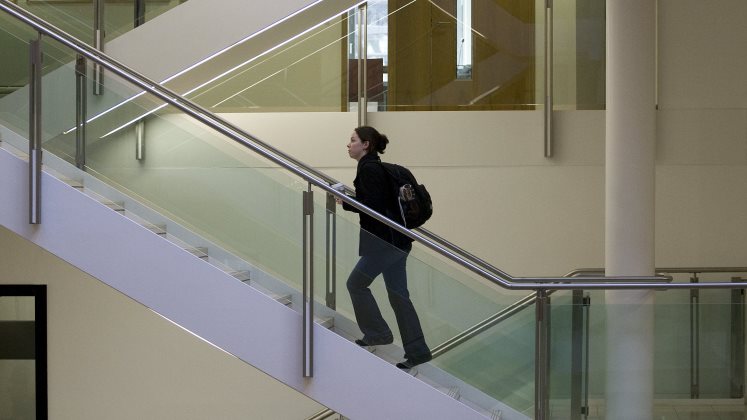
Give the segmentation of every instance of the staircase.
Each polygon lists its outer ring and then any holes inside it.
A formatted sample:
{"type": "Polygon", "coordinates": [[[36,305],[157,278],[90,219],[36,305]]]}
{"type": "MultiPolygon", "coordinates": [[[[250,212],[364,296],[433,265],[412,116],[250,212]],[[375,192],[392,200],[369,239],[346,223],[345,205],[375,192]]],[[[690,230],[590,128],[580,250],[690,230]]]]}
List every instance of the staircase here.
{"type": "Polygon", "coordinates": [[[0,184],[0,224],[40,246],[200,337],[347,417],[354,418],[414,418],[453,419],[486,418],[523,419],[528,418],[432,365],[422,365],[408,375],[392,365],[401,358],[401,350],[393,345],[380,347],[372,354],[351,342],[356,332],[354,322],[320,305],[315,309],[319,316],[314,327],[314,377],[305,379],[301,373],[301,315],[298,311],[299,293],[261,269],[239,259],[126,196],[50,154],[45,155],[45,169],[42,181],[43,210],[41,225],[28,225],[27,188],[28,158],[10,143],[22,144],[24,139],[0,125],[0,177],[7,181],[0,184]]]}
{"type": "MultiPolygon", "coordinates": [[[[75,132],[58,133],[70,125],[65,113],[71,103],[70,90],[48,90],[50,79],[56,88],[69,88],[69,67],[45,76],[45,94],[56,101],[45,101],[45,108],[60,111],[44,114],[44,154],[45,170],[41,179],[42,221],[38,226],[28,224],[28,187],[26,182],[4,182],[0,192],[0,224],[47,250],[196,335],[345,416],[355,418],[493,418],[524,419],[533,408],[531,399],[517,410],[497,400],[492,387],[499,378],[493,377],[487,387],[478,389],[469,373],[475,362],[491,358],[492,350],[467,360],[467,370],[449,364],[464,364],[464,354],[435,361],[406,373],[393,366],[404,354],[396,345],[379,347],[373,355],[350,341],[360,336],[348,306],[338,304],[336,311],[316,303],[313,346],[314,376],[306,379],[302,373],[302,346],[301,297],[299,291],[301,197],[298,178],[283,171],[268,170],[252,152],[248,134],[228,134],[213,123],[214,132],[198,122],[200,115],[167,112],[148,115],[148,159],[134,159],[129,148],[132,138],[124,131],[110,137],[103,134],[113,126],[107,118],[88,124],[85,172],[75,167],[75,132]]],[[[415,296],[423,296],[420,306],[434,306],[421,314],[425,334],[433,346],[496,312],[506,297],[441,261],[411,255],[409,269],[419,281],[410,286],[415,296]]],[[[23,132],[24,112],[0,112],[0,176],[5,180],[24,180],[28,174],[27,141],[23,132]]],[[[349,271],[358,234],[358,225],[337,217],[341,255],[337,262],[342,271],[349,271]]],[[[147,85],[108,80],[106,99],[113,100],[121,92],[134,92],[147,85]]],[[[99,54],[77,43],[74,48],[96,58],[99,54]]],[[[129,112],[139,112],[139,100],[128,104],[129,112]]],[[[129,81],[143,79],[128,69],[129,81]]],[[[103,61],[113,70],[120,64],[103,61]]],[[[324,208],[316,211],[317,217],[325,217],[324,208]]],[[[317,303],[325,298],[317,291],[317,303]]],[[[380,281],[374,288],[384,289],[380,281]]]]}

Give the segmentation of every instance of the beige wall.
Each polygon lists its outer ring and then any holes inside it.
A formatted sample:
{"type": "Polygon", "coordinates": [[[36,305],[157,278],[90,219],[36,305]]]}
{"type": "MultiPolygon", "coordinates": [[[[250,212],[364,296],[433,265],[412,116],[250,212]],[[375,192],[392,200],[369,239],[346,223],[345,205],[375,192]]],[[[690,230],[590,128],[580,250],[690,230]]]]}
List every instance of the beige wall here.
{"type": "MultiPolygon", "coordinates": [[[[321,406],[248,365],[175,326],[165,319],[4,228],[0,228],[0,284],[48,284],[48,316],[49,398],[50,419],[248,419],[303,419],[320,410],[321,406]]],[[[6,418],[7,412],[0,399],[0,417],[6,418]]]]}

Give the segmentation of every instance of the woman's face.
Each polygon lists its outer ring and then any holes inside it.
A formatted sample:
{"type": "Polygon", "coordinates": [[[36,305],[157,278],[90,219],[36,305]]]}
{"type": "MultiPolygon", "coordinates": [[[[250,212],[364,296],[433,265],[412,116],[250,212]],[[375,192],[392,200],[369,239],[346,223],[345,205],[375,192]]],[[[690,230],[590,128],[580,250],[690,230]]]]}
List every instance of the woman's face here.
{"type": "Polygon", "coordinates": [[[367,149],[369,145],[369,142],[361,142],[357,132],[353,131],[350,138],[350,141],[347,146],[349,156],[357,161],[361,159],[367,152],[367,149]]]}

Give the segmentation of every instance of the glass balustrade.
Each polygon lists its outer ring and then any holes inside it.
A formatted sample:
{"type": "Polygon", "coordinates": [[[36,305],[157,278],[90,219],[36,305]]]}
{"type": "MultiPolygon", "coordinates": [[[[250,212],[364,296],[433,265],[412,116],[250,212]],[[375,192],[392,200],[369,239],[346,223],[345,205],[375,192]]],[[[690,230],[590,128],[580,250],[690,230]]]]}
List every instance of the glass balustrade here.
{"type": "MultiPolygon", "coordinates": [[[[356,110],[360,99],[359,90],[365,89],[368,111],[439,110],[531,110],[544,103],[545,2],[507,1],[470,1],[448,2],[420,0],[391,2],[376,0],[358,4],[351,2],[320,2],[283,22],[230,47],[198,66],[170,81],[169,86],[214,112],[343,112],[356,110]],[[365,73],[357,68],[365,65],[365,73]]],[[[558,109],[604,109],[604,6],[591,1],[573,5],[558,5],[553,18],[554,99],[558,109]]]]}
{"type": "MultiPolygon", "coordinates": [[[[76,79],[88,86],[85,134],[87,174],[163,215],[296,290],[301,286],[302,224],[302,193],[308,184],[168,104],[107,72],[104,95],[91,96],[91,63],[87,63],[87,76],[76,76],[75,63],[49,55],[45,67],[43,95],[43,137],[45,151],[75,165],[79,147],[76,143],[76,79]],[[144,154],[135,153],[140,145],[144,154]]],[[[731,349],[739,312],[744,316],[742,301],[732,301],[732,291],[700,291],[696,328],[686,327],[693,317],[690,291],[657,292],[656,322],[655,391],[657,398],[692,398],[691,338],[695,331],[701,336],[698,348],[699,394],[702,398],[736,398],[732,379],[738,358],[731,349]]],[[[534,404],[535,314],[527,309],[434,360],[433,364],[497,400],[531,416],[534,404]]],[[[409,289],[431,348],[505,308],[527,293],[511,293],[501,290],[437,257],[430,251],[417,245],[408,259],[409,289]]],[[[582,375],[581,390],[594,400],[603,402],[606,378],[606,320],[610,312],[600,291],[592,293],[590,307],[573,301],[569,292],[552,295],[552,334],[550,380],[551,410],[556,411],[572,405],[571,393],[578,392],[576,375],[582,375]],[[589,342],[587,354],[574,335],[585,322],[590,323],[581,343],[589,342]],[[584,352],[580,362],[574,359],[579,351],[584,352]]],[[[355,319],[344,282],[356,262],[359,234],[357,216],[338,207],[333,214],[328,213],[325,194],[315,188],[314,268],[317,281],[314,298],[320,303],[326,299],[323,281],[327,274],[327,240],[335,240],[337,284],[337,313],[349,320],[355,319]],[[328,239],[326,232],[328,222],[335,222],[336,235],[328,239]]],[[[10,105],[7,97],[0,100],[0,124],[25,137],[28,129],[28,98],[10,105]]],[[[311,50],[330,47],[326,35],[351,28],[347,11],[300,37],[311,50]]],[[[28,41],[37,35],[4,17],[1,31],[12,47],[26,54],[28,41]]],[[[381,278],[372,285],[373,292],[398,341],[399,334],[381,278]]],[[[199,102],[217,92],[218,86],[207,86],[190,94],[199,102]]],[[[66,50],[55,42],[43,37],[45,51],[66,50]]],[[[282,47],[260,57],[259,63],[282,55],[282,47]]],[[[359,333],[347,324],[339,332],[353,336],[359,333]]],[[[287,90],[299,98],[303,83],[287,90]]],[[[344,95],[336,97],[342,110],[348,101],[344,95]]],[[[231,268],[232,260],[213,261],[231,268]]],[[[297,109],[286,104],[273,109],[297,109]]],[[[17,83],[28,84],[22,76],[17,83]]],[[[319,98],[318,91],[307,96],[319,98]]],[[[246,76],[257,76],[247,69],[246,76]]]]}
{"type": "MultiPolygon", "coordinates": [[[[213,112],[224,113],[246,120],[244,115],[258,112],[287,114],[308,111],[332,113],[355,111],[359,105],[358,89],[365,89],[368,111],[423,110],[486,110],[533,109],[544,102],[544,2],[481,2],[461,1],[451,5],[418,0],[400,4],[377,1],[364,3],[323,1],[214,55],[208,60],[169,80],[165,85],[213,112]],[[366,62],[365,81],[357,68],[366,62]],[[367,39],[364,55],[361,48],[361,39],[367,39]]],[[[604,13],[592,5],[579,5],[577,10],[556,10],[554,34],[558,37],[554,53],[555,100],[560,108],[598,109],[603,97],[603,37],[585,36],[590,30],[592,34],[604,33],[604,13]],[[595,45],[576,45],[576,39],[595,39],[595,45]],[[582,70],[589,74],[580,78],[582,70]]],[[[88,28],[62,27],[85,41],[91,37],[88,28]]],[[[50,10],[65,16],[67,5],[47,1],[50,10]]],[[[173,2],[155,2],[149,9],[156,13],[174,5],[173,2]]],[[[62,49],[51,62],[65,63],[75,58],[59,55],[69,50],[62,49]]],[[[89,21],[81,12],[68,22],[89,21]]],[[[133,5],[114,2],[111,10],[133,5]]],[[[267,142],[282,140],[264,137],[267,142]]]]}
{"type": "MultiPolygon", "coordinates": [[[[301,289],[302,263],[302,192],[308,188],[307,184],[244,148],[149,94],[140,94],[139,90],[108,72],[103,96],[87,95],[89,109],[96,110],[100,102],[115,103],[128,102],[95,119],[89,117],[85,128],[85,170],[87,174],[137,201],[140,205],[156,211],[229,253],[248,262],[262,272],[296,290],[301,289]],[[136,157],[137,130],[144,130],[144,153],[141,160],[136,157]]],[[[410,291],[421,320],[426,339],[433,347],[508,305],[516,299],[514,295],[487,285],[470,274],[459,270],[420,247],[416,247],[407,262],[410,291]]],[[[65,63],[45,75],[43,82],[43,142],[45,153],[56,156],[75,166],[77,150],[76,139],[80,127],[76,128],[76,69],[74,64],[65,63]]],[[[352,307],[344,283],[357,259],[359,229],[356,216],[338,209],[335,215],[338,284],[337,312],[349,320],[353,320],[352,307]]],[[[317,221],[313,259],[317,277],[324,279],[326,255],[324,228],[326,216],[326,195],[317,191],[314,215],[317,221]]],[[[383,313],[399,342],[397,323],[390,308],[383,281],[378,278],[372,287],[383,313]]],[[[24,135],[22,111],[17,111],[13,125],[4,120],[2,124],[24,135]]],[[[315,296],[318,302],[325,302],[323,282],[318,279],[315,296]]],[[[78,81],[90,86],[91,78],[78,76],[78,81]]],[[[346,331],[352,338],[361,333],[346,331]]]]}
{"type": "Polygon", "coordinates": [[[280,23],[224,50],[197,66],[169,81],[168,86],[214,112],[294,112],[303,111],[344,112],[357,109],[359,99],[358,90],[365,88],[369,110],[451,110],[534,109],[542,97],[543,52],[542,33],[542,7],[522,1],[500,2],[461,2],[459,9],[434,2],[417,0],[400,4],[375,1],[362,4],[351,2],[320,2],[280,23]],[[366,62],[365,82],[361,82],[364,73],[357,70],[366,62]],[[362,54],[362,37],[368,40],[362,54]]]}
{"type": "MultiPolygon", "coordinates": [[[[95,12],[94,1],[46,0],[18,0],[17,4],[32,13],[71,35],[93,46],[95,12]]],[[[111,40],[132,29],[135,25],[135,14],[136,0],[101,0],[104,8],[102,27],[106,34],[106,40],[111,40]]],[[[145,0],[143,14],[145,23],[187,0],[145,0]]]]}
{"type": "MultiPolygon", "coordinates": [[[[308,188],[307,184],[252,152],[149,94],[144,93],[108,71],[102,96],[93,96],[89,89],[85,96],[88,106],[85,130],[85,173],[101,183],[136,201],[137,205],[157,212],[228,253],[250,263],[255,269],[297,291],[302,287],[302,192],[308,188]],[[145,152],[137,158],[138,140],[145,152]],[[126,103],[113,109],[110,104],[126,103]]],[[[410,292],[428,342],[432,348],[516,301],[517,295],[497,288],[435,256],[427,249],[417,246],[407,261],[410,292]]],[[[81,126],[76,126],[76,86],[91,86],[89,62],[85,77],[70,63],[61,63],[56,69],[43,75],[43,144],[45,152],[74,165],[81,146],[76,142],[81,126]]],[[[352,338],[361,337],[351,321],[355,318],[344,282],[357,261],[359,235],[369,235],[358,228],[357,216],[339,209],[329,218],[336,223],[336,242],[337,311],[352,327],[340,325],[340,332],[352,338]]],[[[318,190],[315,201],[314,269],[318,279],[315,294],[317,302],[324,303],[327,248],[325,232],[327,220],[326,195],[318,190]]],[[[396,343],[401,346],[398,327],[390,307],[383,280],[378,278],[372,288],[383,314],[393,331],[396,343]]],[[[489,386],[472,382],[471,373],[476,365],[464,365],[456,355],[443,366],[478,389],[489,386]]],[[[531,325],[533,321],[519,317],[515,333],[503,333],[510,342],[520,342],[526,338],[520,327],[531,325]]],[[[22,110],[1,121],[3,125],[24,134],[22,110]]],[[[491,360],[492,346],[471,346],[471,359],[491,360]]],[[[530,342],[523,342],[522,373],[531,372],[530,342]]],[[[209,259],[230,270],[234,261],[209,259]]],[[[521,392],[531,388],[531,373],[522,382],[521,392]]],[[[508,387],[503,387],[500,396],[511,400],[508,387]]],[[[507,372],[499,377],[508,380],[517,372],[507,372]]],[[[520,397],[521,404],[526,405],[525,397],[520,397]]]]}
{"type": "MultiPolygon", "coordinates": [[[[695,407],[706,417],[714,416],[709,402],[698,403],[697,400],[711,400],[732,401],[744,397],[744,297],[742,289],[696,290],[673,290],[656,292],[653,310],[654,322],[654,343],[653,376],[654,407],[657,418],[676,418],[676,411],[695,407]]],[[[586,299],[574,300],[571,292],[558,292],[552,295],[550,375],[550,409],[552,418],[582,419],[584,411],[591,418],[604,418],[607,383],[615,380],[609,376],[607,355],[608,341],[607,321],[611,316],[621,317],[641,308],[637,306],[606,304],[604,291],[580,292],[586,299]]],[[[730,282],[730,276],[712,274],[704,276],[703,282],[709,281],[730,282]]],[[[722,404],[724,413],[734,410],[734,406],[722,404]]],[[[688,282],[687,278],[676,277],[676,281],[688,282]]],[[[637,369],[632,363],[628,368],[637,369]]]]}

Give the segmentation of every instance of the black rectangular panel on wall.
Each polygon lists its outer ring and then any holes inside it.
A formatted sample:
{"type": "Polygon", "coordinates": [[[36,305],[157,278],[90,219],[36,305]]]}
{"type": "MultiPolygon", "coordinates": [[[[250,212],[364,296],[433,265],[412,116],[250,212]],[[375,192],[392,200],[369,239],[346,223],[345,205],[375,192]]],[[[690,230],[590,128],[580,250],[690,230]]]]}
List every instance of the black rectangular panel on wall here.
{"type": "MultiPolygon", "coordinates": [[[[28,379],[34,381],[34,395],[25,394],[20,396],[23,401],[30,402],[29,410],[33,410],[33,418],[40,420],[46,420],[48,416],[47,346],[47,308],[46,285],[0,285],[0,304],[5,297],[15,297],[30,298],[33,302],[33,320],[27,319],[4,319],[0,316],[0,363],[33,363],[33,371],[28,379]]],[[[6,386],[4,389],[13,389],[6,386]]]]}
{"type": "Polygon", "coordinates": [[[35,335],[36,321],[4,321],[0,320],[0,338],[2,342],[0,346],[0,359],[23,360],[34,360],[36,355],[35,346],[35,335]]]}

